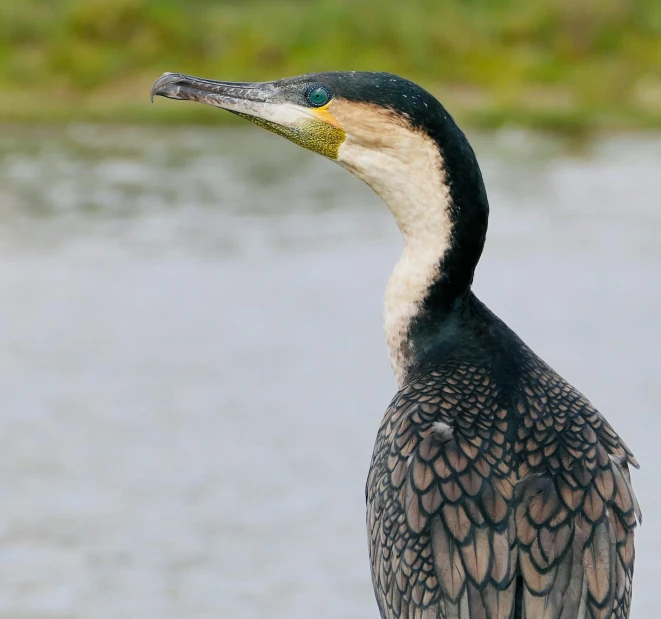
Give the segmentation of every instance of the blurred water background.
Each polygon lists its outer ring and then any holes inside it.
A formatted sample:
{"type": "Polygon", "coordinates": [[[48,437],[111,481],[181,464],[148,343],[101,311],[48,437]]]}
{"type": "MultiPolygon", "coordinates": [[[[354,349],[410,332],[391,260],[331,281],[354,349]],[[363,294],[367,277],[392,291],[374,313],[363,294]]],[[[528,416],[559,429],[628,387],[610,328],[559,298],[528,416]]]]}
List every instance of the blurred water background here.
{"type": "MultiPolygon", "coordinates": [[[[369,576],[364,519],[364,483],[376,429],[396,387],[387,362],[380,321],[383,290],[402,243],[386,208],[361,184],[335,165],[255,128],[152,128],[74,125],[64,128],[6,128],[0,136],[0,388],[3,398],[0,440],[0,617],[8,619],[162,619],[338,617],[377,618],[369,576]]],[[[661,135],[611,135],[582,143],[578,150],[562,138],[508,130],[471,136],[482,165],[492,205],[490,232],[475,284],[476,293],[548,361],[589,396],[630,444],[643,466],[633,477],[646,520],[638,535],[633,618],[661,613],[656,584],[661,546],[658,483],[660,313],[661,135]]]]}

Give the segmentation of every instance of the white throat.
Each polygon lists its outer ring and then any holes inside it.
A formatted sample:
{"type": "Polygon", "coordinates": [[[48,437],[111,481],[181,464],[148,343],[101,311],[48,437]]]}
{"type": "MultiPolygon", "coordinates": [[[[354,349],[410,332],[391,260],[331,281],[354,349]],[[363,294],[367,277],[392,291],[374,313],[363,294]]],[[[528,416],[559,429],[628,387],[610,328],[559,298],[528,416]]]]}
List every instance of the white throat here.
{"type": "Polygon", "coordinates": [[[387,285],[384,310],[384,328],[391,364],[400,388],[404,385],[415,354],[408,337],[410,323],[419,313],[430,286],[439,278],[442,259],[450,245],[451,225],[450,213],[451,199],[445,180],[443,160],[435,142],[423,132],[413,129],[387,112],[373,113],[361,115],[364,120],[362,126],[355,116],[351,119],[352,130],[340,147],[338,162],[371,187],[385,202],[395,218],[404,240],[404,249],[387,285]]]}

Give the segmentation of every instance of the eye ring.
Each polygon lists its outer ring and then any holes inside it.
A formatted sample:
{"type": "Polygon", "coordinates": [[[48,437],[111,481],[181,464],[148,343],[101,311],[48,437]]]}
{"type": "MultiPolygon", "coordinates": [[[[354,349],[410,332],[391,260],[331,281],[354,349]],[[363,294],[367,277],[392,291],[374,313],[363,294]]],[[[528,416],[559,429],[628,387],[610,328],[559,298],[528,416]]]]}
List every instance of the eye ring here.
{"type": "Polygon", "coordinates": [[[308,103],[311,107],[321,107],[327,104],[332,99],[332,94],[329,88],[320,84],[315,84],[317,85],[310,86],[307,91],[305,96],[308,103]]]}

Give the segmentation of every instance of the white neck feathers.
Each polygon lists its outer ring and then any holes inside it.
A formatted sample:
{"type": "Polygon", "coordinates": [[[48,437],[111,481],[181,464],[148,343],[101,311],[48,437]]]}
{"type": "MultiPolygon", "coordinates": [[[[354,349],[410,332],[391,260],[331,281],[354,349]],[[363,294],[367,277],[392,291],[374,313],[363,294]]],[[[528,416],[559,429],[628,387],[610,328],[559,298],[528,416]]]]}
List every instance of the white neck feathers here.
{"type": "MultiPolygon", "coordinates": [[[[405,121],[383,110],[371,109],[356,112],[356,106],[352,105],[351,129],[339,151],[338,162],[371,187],[385,202],[395,218],[404,240],[404,250],[390,278],[386,291],[384,313],[384,327],[390,359],[398,384],[402,388],[416,353],[408,339],[409,326],[418,313],[430,287],[439,278],[443,258],[450,244],[451,229],[449,188],[446,184],[444,166],[440,152],[435,142],[423,132],[410,127],[405,121]]],[[[334,110],[344,127],[343,110],[339,114],[334,110]]]]}

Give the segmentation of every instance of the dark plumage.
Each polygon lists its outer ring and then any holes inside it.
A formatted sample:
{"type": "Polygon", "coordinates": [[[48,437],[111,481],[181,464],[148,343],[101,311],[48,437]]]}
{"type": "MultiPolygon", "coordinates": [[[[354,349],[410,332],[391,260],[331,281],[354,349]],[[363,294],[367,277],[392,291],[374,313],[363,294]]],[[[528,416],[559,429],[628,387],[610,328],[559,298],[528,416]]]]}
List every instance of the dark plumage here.
{"type": "Polygon", "coordinates": [[[624,618],[629,616],[634,555],[633,530],[640,512],[630,484],[628,466],[638,466],[631,452],[589,401],[544,363],[470,293],[452,314],[454,329],[413,373],[405,387],[396,395],[379,429],[366,488],[373,581],[382,617],[448,618],[624,618]],[[586,603],[581,609],[584,586],[586,603]]]}
{"type": "Polygon", "coordinates": [[[624,619],[629,616],[634,562],[633,531],[641,516],[629,479],[629,466],[638,466],[630,450],[588,400],[541,360],[470,292],[473,275],[484,245],[489,208],[483,180],[473,149],[444,107],[424,89],[402,78],[382,73],[339,72],[310,74],[262,84],[216,82],[183,75],[167,75],[155,82],[153,94],[200,101],[232,111],[311,150],[335,160],[372,187],[388,205],[402,231],[406,247],[388,286],[385,321],[389,350],[400,387],[379,429],[366,487],[370,558],[376,599],[383,619],[624,619]]]}

